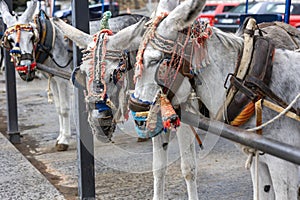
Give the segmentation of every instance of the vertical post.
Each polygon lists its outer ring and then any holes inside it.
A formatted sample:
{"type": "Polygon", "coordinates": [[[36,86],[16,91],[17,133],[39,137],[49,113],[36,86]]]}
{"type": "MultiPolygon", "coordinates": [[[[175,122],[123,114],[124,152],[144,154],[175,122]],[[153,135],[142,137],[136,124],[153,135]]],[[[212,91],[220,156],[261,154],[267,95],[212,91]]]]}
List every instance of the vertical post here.
{"type": "MultiPolygon", "coordinates": [[[[15,70],[13,65],[14,64],[10,62],[10,56],[8,51],[4,50],[5,70],[6,87],[7,105],[7,122],[8,120],[7,127],[7,131],[9,138],[9,139],[13,144],[20,143],[20,134],[18,126],[18,121],[17,102],[16,85],[15,70]]],[[[5,0],[11,12],[12,8],[12,0],[5,0]]]]}
{"type": "Polygon", "coordinates": [[[290,14],[291,0],[286,0],[285,10],[284,21],[285,23],[289,24],[290,14]]]}
{"type": "Polygon", "coordinates": [[[101,0],[102,8],[101,6],[102,10],[102,17],[104,12],[105,12],[104,5],[104,0],[101,0]]]}
{"type": "Polygon", "coordinates": [[[245,14],[248,14],[248,0],[246,0],[245,10],[245,14]]]}
{"type": "MultiPolygon", "coordinates": [[[[85,103],[83,90],[79,87],[75,92],[76,104],[78,109],[77,134],[77,144],[78,166],[78,190],[80,199],[95,199],[95,179],[94,156],[94,146],[93,135],[87,121],[87,115],[85,103]]],[[[85,32],[89,33],[89,20],[88,1],[74,0],[72,2],[72,24],[77,28],[85,32]]],[[[81,61],[82,55],[78,48],[74,44],[73,49],[73,54],[74,68],[78,67],[78,66],[81,61]]]]}

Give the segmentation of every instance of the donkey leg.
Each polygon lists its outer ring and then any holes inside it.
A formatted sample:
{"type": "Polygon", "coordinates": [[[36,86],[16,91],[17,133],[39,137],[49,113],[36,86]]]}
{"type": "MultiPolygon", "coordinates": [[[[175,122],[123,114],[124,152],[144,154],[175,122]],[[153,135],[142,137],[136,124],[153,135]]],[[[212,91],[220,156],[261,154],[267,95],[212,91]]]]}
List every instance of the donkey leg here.
{"type": "Polygon", "coordinates": [[[56,111],[58,115],[59,121],[59,136],[58,134],[56,145],[62,136],[62,118],[60,112],[60,105],[59,92],[57,83],[55,79],[53,78],[51,78],[50,82],[51,90],[53,94],[54,103],[56,111]]]}
{"type": "Polygon", "coordinates": [[[269,167],[272,180],[274,187],[275,194],[276,200],[297,200],[298,198],[298,166],[294,164],[275,157],[273,156],[268,155],[268,167],[269,167]]]}
{"type": "Polygon", "coordinates": [[[68,141],[71,136],[70,119],[70,99],[71,101],[70,94],[70,83],[67,81],[61,79],[57,81],[58,85],[59,97],[60,115],[62,124],[61,123],[61,127],[62,133],[61,131],[61,136],[58,141],[58,150],[62,151],[67,150],[69,142],[68,141]]]}
{"type": "MultiPolygon", "coordinates": [[[[257,199],[256,176],[256,171],[255,162],[254,159],[250,169],[251,170],[251,174],[253,186],[253,200],[273,200],[275,199],[274,187],[273,186],[269,169],[266,163],[262,162],[259,161],[258,166],[258,184],[258,199],[257,199]]],[[[264,159],[261,157],[259,157],[259,160],[264,159]]]]}
{"type": "Polygon", "coordinates": [[[169,134],[166,134],[162,133],[157,136],[153,138],[152,137],[153,147],[153,166],[154,186],[154,194],[153,199],[156,200],[163,200],[164,198],[164,194],[165,178],[167,166],[167,161],[168,157],[167,153],[168,145],[165,144],[164,148],[163,146],[164,142],[169,141],[169,134]]]}
{"type": "Polygon", "coordinates": [[[177,130],[177,134],[180,151],[181,157],[181,168],[183,176],[185,179],[187,186],[188,195],[190,200],[198,200],[197,186],[196,181],[197,175],[196,160],[195,141],[195,137],[191,130],[189,126],[185,124],[181,124],[180,128],[177,130]]]}

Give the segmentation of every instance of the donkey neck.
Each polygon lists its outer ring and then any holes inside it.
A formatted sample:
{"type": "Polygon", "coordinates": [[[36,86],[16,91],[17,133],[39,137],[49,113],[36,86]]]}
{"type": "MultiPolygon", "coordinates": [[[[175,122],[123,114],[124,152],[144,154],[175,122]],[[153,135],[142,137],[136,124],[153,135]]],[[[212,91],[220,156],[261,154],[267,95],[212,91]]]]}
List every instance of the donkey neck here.
{"type": "Polygon", "coordinates": [[[223,103],[225,99],[226,94],[226,90],[224,87],[224,83],[228,73],[233,73],[235,69],[239,53],[242,49],[242,39],[232,34],[228,34],[215,29],[213,34],[211,38],[207,42],[207,48],[208,53],[209,63],[207,67],[201,69],[199,74],[197,76],[201,84],[198,84],[197,89],[197,93],[210,112],[211,116],[215,116],[218,110],[223,103]]]}

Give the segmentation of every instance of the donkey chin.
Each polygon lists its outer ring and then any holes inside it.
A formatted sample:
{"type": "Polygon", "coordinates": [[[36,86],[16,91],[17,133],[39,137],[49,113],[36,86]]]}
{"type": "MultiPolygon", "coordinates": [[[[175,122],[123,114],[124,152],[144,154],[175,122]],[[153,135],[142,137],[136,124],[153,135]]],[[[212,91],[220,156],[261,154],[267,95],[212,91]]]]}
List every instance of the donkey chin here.
{"type": "Polygon", "coordinates": [[[92,129],[93,133],[99,141],[106,143],[113,141],[111,139],[116,126],[113,120],[113,115],[111,110],[106,110],[101,112],[100,113],[98,109],[93,109],[95,110],[91,110],[89,113],[88,121],[92,129]]]}

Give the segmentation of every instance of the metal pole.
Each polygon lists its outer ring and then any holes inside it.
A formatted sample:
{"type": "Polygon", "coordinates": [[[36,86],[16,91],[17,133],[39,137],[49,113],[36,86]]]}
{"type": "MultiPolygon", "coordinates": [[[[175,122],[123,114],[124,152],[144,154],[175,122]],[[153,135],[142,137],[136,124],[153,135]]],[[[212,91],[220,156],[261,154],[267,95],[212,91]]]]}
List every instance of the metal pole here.
{"type": "MultiPolygon", "coordinates": [[[[10,56],[8,51],[4,50],[5,64],[5,72],[6,84],[6,88],[7,94],[6,92],[7,100],[7,116],[8,120],[7,127],[7,131],[9,138],[10,141],[14,144],[20,143],[20,134],[18,126],[18,121],[17,102],[16,81],[14,65],[10,61],[10,56]]],[[[10,0],[5,0],[11,12],[12,8],[12,1],[10,0]]]]}
{"type": "MultiPolygon", "coordinates": [[[[75,89],[76,104],[78,108],[77,131],[77,144],[78,166],[78,190],[80,199],[95,199],[95,183],[94,150],[94,146],[93,135],[87,121],[87,113],[84,98],[84,94],[82,88],[75,89]]],[[[77,28],[89,34],[89,22],[88,1],[76,0],[72,0],[72,24],[77,28]]],[[[82,55],[79,49],[73,44],[73,54],[74,68],[79,67],[78,66],[81,61],[82,55]]]]}
{"type": "Polygon", "coordinates": [[[46,72],[52,75],[57,76],[64,79],[69,80],[70,80],[71,76],[71,73],[58,68],[50,68],[47,66],[43,64],[39,63],[37,63],[37,69],[41,70],[42,71],[46,72]]]}
{"type": "Polygon", "coordinates": [[[196,115],[185,111],[181,111],[181,120],[185,123],[198,128],[220,136],[235,142],[237,142],[255,149],[258,149],[264,152],[294,163],[300,165],[300,149],[291,145],[279,142],[270,138],[266,138],[262,136],[252,132],[248,132],[242,129],[224,124],[224,123],[201,116],[196,115]]]}
{"type": "Polygon", "coordinates": [[[52,11],[51,16],[54,17],[54,13],[56,12],[56,6],[55,8],[56,2],[55,0],[52,0],[52,6],[51,4],[52,10],[51,8],[52,11]]]}
{"type": "Polygon", "coordinates": [[[102,5],[101,9],[102,7],[102,17],[104,12],[105,12],[104,5],[104,0],[101,0],[102,5]]]}
{"type": "Polygon", "coordinates": [[[284,21],[285,23],[289,24],[290,14],[291,0],[286,0],[285,10],[284,21]]]}
{"type": "Polygon", "coordinates": [[[245,10],[245,14],[249,13],[248,12],[248,0],[246,0],[245,10]]]}

